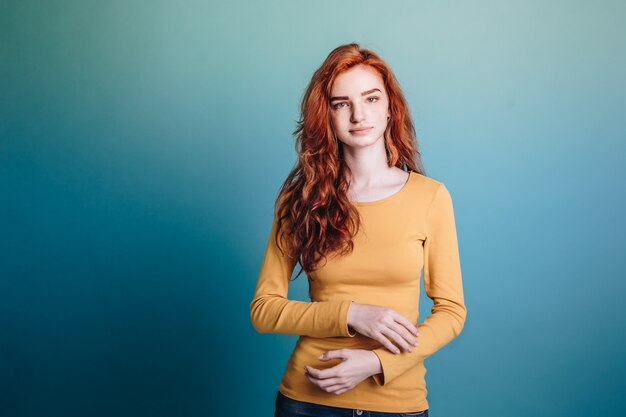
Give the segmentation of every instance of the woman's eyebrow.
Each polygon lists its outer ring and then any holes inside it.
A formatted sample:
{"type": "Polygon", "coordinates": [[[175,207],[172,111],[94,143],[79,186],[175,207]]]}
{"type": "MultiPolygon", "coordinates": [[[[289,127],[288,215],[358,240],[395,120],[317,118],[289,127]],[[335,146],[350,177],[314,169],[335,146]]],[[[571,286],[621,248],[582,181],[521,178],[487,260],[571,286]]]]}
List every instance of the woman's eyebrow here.
{"type": "MultiPolygon", "coordinates": [[[[332,97],[330,98],[330,102],[337,100],[348,100],[348,96],[335,96],[337,97],[332,97]]],[[[377,88],[373,88],[375,89],[368,90],[361,93],[361,96],[365,96],[366,95],[374,92],[377,91],[381,92],[381,90],[377,88]]]]}

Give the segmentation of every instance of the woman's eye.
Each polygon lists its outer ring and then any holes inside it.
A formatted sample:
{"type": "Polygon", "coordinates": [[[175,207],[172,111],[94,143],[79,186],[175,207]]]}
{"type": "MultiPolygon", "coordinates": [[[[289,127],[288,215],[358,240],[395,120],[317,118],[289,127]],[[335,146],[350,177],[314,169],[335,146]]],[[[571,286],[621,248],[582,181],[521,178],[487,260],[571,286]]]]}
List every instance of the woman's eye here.
{"type": "MultiPolygon", "coordinates": [[[[345,104],[347,105],[349,103],[345,102],[340,102],[342,103],[337,103],[332,106],[334,109],[338,109],[343,107],[345,106],[341,106],[345,104]]],[[[375,102],[379,100],[379,97],[373,96],[365,99],[371,103],[375,102]]]]}

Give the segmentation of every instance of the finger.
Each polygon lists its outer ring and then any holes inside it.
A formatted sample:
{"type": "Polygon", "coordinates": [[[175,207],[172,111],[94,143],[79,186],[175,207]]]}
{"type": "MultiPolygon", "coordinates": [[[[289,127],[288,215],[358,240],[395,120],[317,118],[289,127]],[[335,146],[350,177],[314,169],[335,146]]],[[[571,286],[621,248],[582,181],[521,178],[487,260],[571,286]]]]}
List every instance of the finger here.
{"type": "Polygon", "coordinates": [[[383,334],[394,341],[396,345],[397,345],[406,351],[412,352],[412,348],[406,340],[405,340],[397,333],[391,328],[387,328],[382,330],[383,334]]]}
{"type": "Polygon", "coordinates": [[[319,387],[320,381],[311,376],[310,374],[306,373],[305,374],[305,375],[310,382],[314,385],[318,387],[319,387]]]}
{"type": "Polygon", "coordinates": [[[312,382],[316,384],[314,385],[320,386],[320,384],[322,384],[325,379],[320,379],[315,377],[311,374],[307,372],[304,375],[312,382]]]}
{"type": "Polygon", "coordinates": [[[348,358],[348,352],[344,349],[340,349],[338,350],[334,350],[328,351],[318,357],[318,359],[324,360],[335,359],[335,358],[346,359],[348,358]]]}
{"type": "Polygon", "coordinates": [[[386,348],[391,352],[397,354],[401,353],[400,352],[400,351],[392,342],[387,339],[383,333],[379,331],[379,332],[373,335],[372,337],[373,339],[378,341],[386,348]]]}
{"type": "Polygon", "coordinates": [[[319,386],[324,389],[327,390],[331,387],[340,385],[344,383],[340,378],[334,377],[332,378],[317,380],[319,386]]]}
{"type": "Polygon", "coordinates": [[[394,320],[402,325],[411,332],[414,336],[419,336],[419,331],[415,325],[409,320],[404,316],[394,311],[394,315],[393,313],[394,320]]]}
{"type": "Polygon", "coordinates": [[[305,366],[305,371],[317,379],[325,379],[338,376],[337,375],[337,371],[336,369],[338,365],[327,369],[321,370],[316,369],[309,366],[305,366]]]}
{"type": "Polygon", "coordinates": [[[419,344],[418,343],[414,336],[413,337],[406,328],[400,324],[396,322],[395,322],[391,325],[391,329],[395,331],[397,333],[412,346],[416,346],[419,344]]]}
{"type": "Polygon", "coordinates": [[[309,379],[309,381],[324,391],[332,393],[334,391],[342,387],[346,384],[338,378],[333,378],[324,380],[320,380],[315,378],[308,373],[304,375],[309,379]]]}
{"type": "Polygon", "coordinates": [[[335,395],[339,395],[351,389],[351,387],[345,387],[343,388],[338,390],[334,392],[335,395]]]}
{"type": "Polygon", "coordinates": [[[337,395],[341,392],[345,392],[345,388],[348,388],[342,383],[338,384],[335,384],[324,389],[328,392],[337,395]]]}

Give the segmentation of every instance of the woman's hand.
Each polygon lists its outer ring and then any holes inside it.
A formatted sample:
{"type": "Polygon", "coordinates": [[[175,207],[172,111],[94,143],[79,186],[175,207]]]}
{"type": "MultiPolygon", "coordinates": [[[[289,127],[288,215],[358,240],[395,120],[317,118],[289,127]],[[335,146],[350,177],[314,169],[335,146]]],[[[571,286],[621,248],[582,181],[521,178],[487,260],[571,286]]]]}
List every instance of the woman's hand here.
{"type": "Polygon", "coordinates": [[[374,305],[351,303],[348,313],[347,320],[349,326],[359,333],[363,335],[378,341],[390,351],[397,354],[401,351],[388,339],[391,339],[406,351],[412,352],[411,345],[417,346],[417,341],[412,337],[411,333],[417,337],[419,334],[417,327],[406,318],[392,309],[374,305]]]}
{"type": "Polygon", "coordinates": [[[341,363],[333,367],[322,370],[315,369],[310,366],[305,366],[305,376],[315,385],[324,391],[338,395],[353,388],[362,381],[371,376],[382,372],[381,365],[377,355],[373,351],[361,349],[341,349],[328,351],[317,358],[324,361],[336,358],[344,359],[341,363]]]}

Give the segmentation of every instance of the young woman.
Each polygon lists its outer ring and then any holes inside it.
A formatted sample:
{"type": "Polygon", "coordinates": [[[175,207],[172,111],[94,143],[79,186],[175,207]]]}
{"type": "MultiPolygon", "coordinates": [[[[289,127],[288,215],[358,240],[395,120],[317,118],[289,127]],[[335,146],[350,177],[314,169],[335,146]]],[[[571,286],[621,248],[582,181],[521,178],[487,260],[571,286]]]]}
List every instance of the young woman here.
{"type": "Polygon", "coordinates": [[[283,375],[276,398],[276,417],[301,416],[428,416],[424,360],[461,333],[466,316],[456,232],[451,196],[443,183],[426,176],[421,163],[415,132],[406,101],[390,68],[377,54],[354,43],[335,48],[313,76],[301,103],[302,117],[296,130],[298,161],[280,189],[275,205],[271,230],[250,308],[251,321],[258,332],[300,335],[283,375]],[[307,274],[311,303],[287,299],[288,286],[296,261],[307,274]],[[423,267],[425,292],[434,302],[430,315],[418,326],[419,278],[423,267]]]}

